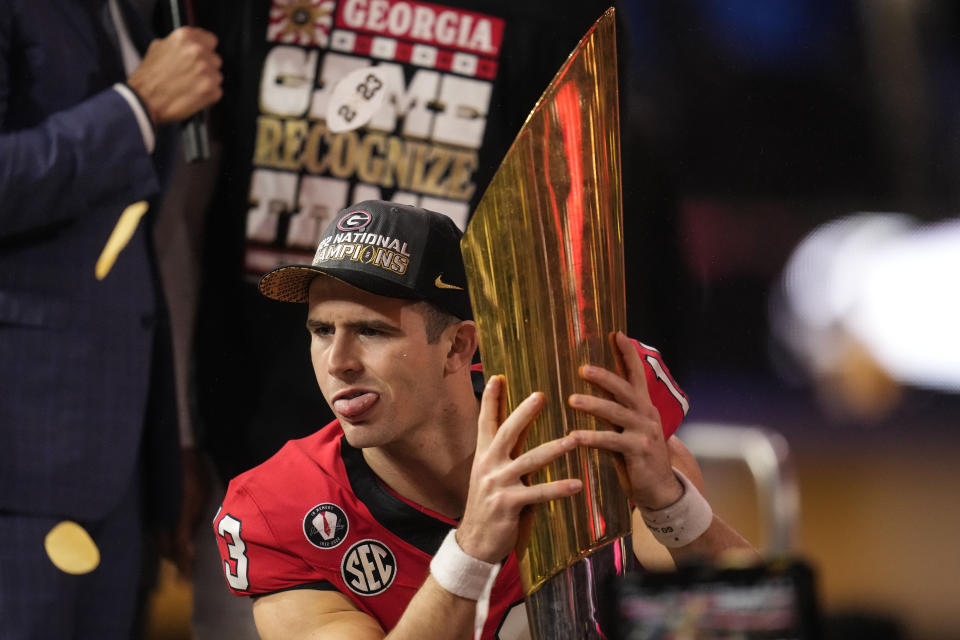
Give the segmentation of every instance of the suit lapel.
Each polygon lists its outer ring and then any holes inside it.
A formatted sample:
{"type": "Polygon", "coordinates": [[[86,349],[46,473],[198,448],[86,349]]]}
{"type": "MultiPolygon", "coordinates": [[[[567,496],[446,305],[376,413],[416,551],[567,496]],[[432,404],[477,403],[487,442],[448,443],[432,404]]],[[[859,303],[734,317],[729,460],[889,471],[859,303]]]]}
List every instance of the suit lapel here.
{"type": "MultiPolygon", "coordinates": [[[[75,27],[75,31],[81,38],[89,54],[100,59],[103,65],[112,69],[122,69],[122,61],[118,47],[115,43],[115,37],[108,36],[105,30],[104,17],[109,18],[106,0],[49,0],[51,4],[75,27]]],[[[152,32],[137,9],[130,5],[127,0],[118,0],[118,5],[130,38],[141,56],[145,54],[147,48],[154,37],[152,32]]],[[[127,74],[122,73],[120,80],[127,74]]]]}
{"type": "Polygon", "coordinates": [[[150,43],[154,39],[154,35],[139,10],[133,6],[126,0],[117,0],[121,14],[130,37],[134,45],[143,57],[150,43]]]}
{"type": "Polygon", "coordinates": [[[101,52],[101,47],[97,40],[98,30],[95,30],[91,24],[91,12],[89,6],[92,0],[50,0],[50,4],[65,17],[67,21],[75,27],[74,31],[84,43],[90,56],[99,56],[101,52]]]}

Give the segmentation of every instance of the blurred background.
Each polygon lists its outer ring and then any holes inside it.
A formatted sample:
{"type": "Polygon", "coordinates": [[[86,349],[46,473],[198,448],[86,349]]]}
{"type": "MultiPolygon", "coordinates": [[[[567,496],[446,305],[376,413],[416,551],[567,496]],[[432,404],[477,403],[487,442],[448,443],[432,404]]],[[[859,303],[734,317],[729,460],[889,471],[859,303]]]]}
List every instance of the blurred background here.
{"type": "MultiPolygon", "coordinates": [[[[960,238],[956,224],[960,190],[960,3],[950,0],[635,0],[618,4],[623,24],[623,181],[628,257],[643,251],[642,269],[627,268],[630,333],[658,346],[691,400],[690,421],[761,427],[784,436],[800,495],[792,548],[817,570],[820,601],[837,637],[898,637],[925,640],[960,638],[960,502],[955,494],[960,484],[960,395],[960,285],[960,238]]],[[[758,546],[767,543],[750,475],[737,464],[707,464],[709,499],[758,546]]],[[[155,639],[186,637],[190,590],[164,565],[150,616],[155,639]]]]}
{"type": "MultiPolygon", "coordinates": [[[[960,579],[958,467],[960,409],[960,309],[960,241],[956,229],[960,151],[960,2],[929,0],[686,0],[655,2],[637,1],[623,4],[631,25],[625,127],[634,131],[633,173],[624,178],[625,199],[652,176],[663,212],[674,208],[675,263],[664,257],[664,270],[643,299],[659,310],[670,300],[675,310],[655,320],[632,316],[645,340],[659,346],[692,400],[688,420],[762,426],[783,434],[789,446],[801,497],[794,548],[817,569],[823,607],[840,629],[844,620],[865,619],[876,622],[874,638],[897,627],[904,638],[960,638],[960,579]]],[[[756,544],[763,543],[757,514],[742,497],[754,491],[745,472],[734,465],[708,465],[711,495],[756,544]]],[[[637,226],[637,212],[626,211],[627,224],[637,226]]]]}

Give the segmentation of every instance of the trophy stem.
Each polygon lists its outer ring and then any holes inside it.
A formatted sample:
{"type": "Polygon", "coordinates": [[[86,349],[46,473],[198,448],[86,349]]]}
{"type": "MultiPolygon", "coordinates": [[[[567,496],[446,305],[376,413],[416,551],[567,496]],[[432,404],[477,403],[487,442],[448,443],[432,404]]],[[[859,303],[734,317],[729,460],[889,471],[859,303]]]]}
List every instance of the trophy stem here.
{"type": "Polygon", "coordinates": [[[631,548],[630,535],[600,548],[593,553],[580,559],[546,581],[525,599],[530,632],[532,640],[555,640],[561,638],[573,638],[589,640],[607,639],[611,637],[611,621],[605,617],[609,612],[607,605],[612,597],[609,593],[611,583],[639,566],[631,548]]]}

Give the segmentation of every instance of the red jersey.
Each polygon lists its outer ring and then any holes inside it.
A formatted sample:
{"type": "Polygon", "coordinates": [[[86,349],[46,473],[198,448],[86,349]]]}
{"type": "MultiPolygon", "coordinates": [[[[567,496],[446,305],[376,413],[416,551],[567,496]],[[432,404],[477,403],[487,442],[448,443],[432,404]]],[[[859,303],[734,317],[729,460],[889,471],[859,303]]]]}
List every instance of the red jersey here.
{"type": "MultiPolygon", "coordinates": [[[[429,572],[429,562],[449,530],[457,526],[457,522],[406,500],[389,490],[367,465],[360,450],[349,445],[337,420],[304,439],[289,441],[273,458],[232,480],[223,503],[213,522],[229,588],[237,595],[267,594],[297,588],[335,589],[350,598],[359,609],[373,616],[387,631],[394,626],[429,572]]],[[[483,639],[528,637],[522,590],[515,555],[511,552],[498,575],[491,594],[489,612],[483,632],[483,639]]],[[[636,343],[644,362],[651,399],[660,412],[665,437],[672,435],[687,411],[687,400],[674,383],[656,350],[636,343]]]]}
{"type": "MultiPolygon", "coordinates": [[[[367,465],[360,451],[348,445],[337,420],[310,436],[289,442],[271,459],[231,481],[227,495],[214,523],[228,584],[236,595],[264,594],[295,588],[334,588],[349,597],[358,608],[374,617],[385,630],[393,627],[429,573],[429,562],[447,533],[457,522],[400,498],[385,487],[367,465]]],[[[513,607],[523,612],[523,596],[515,556],[511,553],[493,588],[484,638],[492,638],[513,607]]]]}

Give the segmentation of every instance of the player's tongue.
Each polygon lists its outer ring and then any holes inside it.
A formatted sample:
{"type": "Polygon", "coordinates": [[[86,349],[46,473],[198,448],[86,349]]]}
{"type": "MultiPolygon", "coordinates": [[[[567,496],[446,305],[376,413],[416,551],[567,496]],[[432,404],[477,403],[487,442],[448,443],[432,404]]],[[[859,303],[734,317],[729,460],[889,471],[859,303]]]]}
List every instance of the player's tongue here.
{"type": "Polygon", "coordinates": [[[355,396],[340,398],[334,401],[333,405],[334,410],[345,418],[351,418],[361,414],[371,407],[378,398],[377,394],[370,392],[366,392],[355,396]]]}

